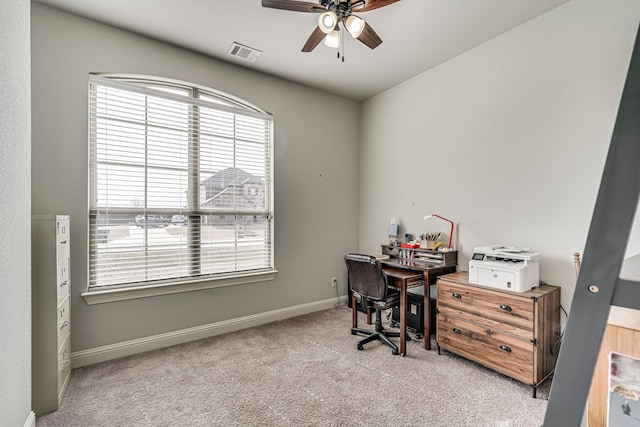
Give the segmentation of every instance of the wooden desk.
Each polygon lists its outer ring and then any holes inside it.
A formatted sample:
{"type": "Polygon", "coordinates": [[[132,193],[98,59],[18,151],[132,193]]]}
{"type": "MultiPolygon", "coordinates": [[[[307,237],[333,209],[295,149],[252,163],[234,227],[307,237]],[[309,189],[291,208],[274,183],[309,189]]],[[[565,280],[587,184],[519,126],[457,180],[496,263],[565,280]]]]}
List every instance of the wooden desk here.
{"type": "MultiPolygon", "coordinates": [[[[423,314],[424,320],[423,324],[424,328],[424,348],[431,351],[431,328],[432,312],[430,290],[430,286],[436,283],[438,276],[456,272],[457,266],[453,265],[444,266],[404,259],[390,257],[392,258],[379,260],[384,269],[404,270],[413,274],[421,274],[424,281],[424,301],[423,314]]],[[[406,304],[405,310],[400,312],[401,319],[406,317],[406,304]]]]}
{"type": "Polygon", "coordinates": [[[406,333],[407,321],[406,317],[407,309],[407,290],[412,284],[416,285],[422,281],[423,277],[422,273],[419,273],[385,267],[383,271],[389,279],[389,284],[394,287],[400,290],[400,354],[405,357],[406,353],[406,333]]]}

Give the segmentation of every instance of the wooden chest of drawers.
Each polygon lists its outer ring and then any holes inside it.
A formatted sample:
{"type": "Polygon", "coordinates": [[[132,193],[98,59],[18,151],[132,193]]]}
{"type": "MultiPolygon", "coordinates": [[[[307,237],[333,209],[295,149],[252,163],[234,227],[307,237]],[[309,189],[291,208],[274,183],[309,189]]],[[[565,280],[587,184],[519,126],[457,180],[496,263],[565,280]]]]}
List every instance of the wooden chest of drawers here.
{"type": "Polygon", "coordinates": [[[537,386],[554,371],[557,355],[552,353],[553,346],[560,337],[560,287],[543,285],[526,292],[518,293],[474,285],[468,282],[468,272],[459,272],[438,277],[437,316],[437,332],[436,339],[439,353],[441,348],[469,359],[517,380],[533,386],[533,394],[535,398],[537,386]]]}

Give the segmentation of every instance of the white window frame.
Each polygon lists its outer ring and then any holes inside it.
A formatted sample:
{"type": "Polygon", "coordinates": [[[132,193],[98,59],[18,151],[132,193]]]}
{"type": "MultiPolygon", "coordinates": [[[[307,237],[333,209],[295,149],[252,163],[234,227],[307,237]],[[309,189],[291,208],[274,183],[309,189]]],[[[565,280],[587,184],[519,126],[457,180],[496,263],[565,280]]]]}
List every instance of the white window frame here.
{"type": "MultiPolygon", "coordinates": [[[[277,273],[274,264],[273,164],[273,116],[245,101],[218,91],[189,83],[149,76],[127,75],[100,75],[90,74],[89,79],[89,179],[88,240],[89,246],[87,266],[87,291],[81,295],[91,304],[219,287],[273,280],[277,273]],[[111,201],[101,205],[97,202],[96,147],[96,109],[92,102],[96,86],[116,88],[154,97],[160,97],[194,106],[189,116],[198,118],[198,109],[203,107],[211,111],[221,111],[235,115],[263,120],[268,131],[265,141],[265,177],[264,204],[257,210],[247,209],[235,204],[229,209],[203,209],[200,198],[196,195],[196,202],[188,201],[188,209],[160,209],[148,206],[145,199],[142,210],[146,214],[164,213],[181,215],[185,212],[191,216],[186,226],[199,230],[203,228],[204,217],[219,218],[231,218],[236,228],[240,218],[256,214],[265,219],[263,266],[255,269],[242,269],[217,273],[206,273],[137,281],[132,283],[100,285],[94,273],[101,268],[99,262],[93,263],[92,258],[98,251],[99,238],[96,218],[105,216],[104,211],[113,215],[135,213],[141,209],[116,205],[110,206],[111,201]],[[157,85],[189,90],[189,97],[157,90],[157,85]]],[[[190,195],[203,191],[198,171],[198,179],[189,181],[190,195]]],[[[198,136],[189,132],[189,148],[194,144],[199,154],[198,136]]],[[[193,261],[200,269],[201,256],[197,251],[197,260],[193,261]]],[[[202,244],[198,230],[196,240],[198,247],[202,244]]],[[[145,233],[148,227],[143,226],[145,233]]],[[[236,229],[236,243],[238,238],[236,229]]]]}

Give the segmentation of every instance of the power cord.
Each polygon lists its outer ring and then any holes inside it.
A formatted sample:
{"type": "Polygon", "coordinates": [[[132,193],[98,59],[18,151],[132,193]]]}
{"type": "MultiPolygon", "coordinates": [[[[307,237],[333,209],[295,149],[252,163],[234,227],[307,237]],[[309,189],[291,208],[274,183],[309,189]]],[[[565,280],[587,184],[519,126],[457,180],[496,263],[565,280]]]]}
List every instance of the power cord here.
{"type": "MultiPolygon", "coordinates": [[[[564,329],[561,333],[559,338],[552,345],[550,350],[551,354],[557,357],[559,353],[559,349],[563,338],[564,333],[564,329]]],[[[568,319],[568,315],[566,311],[562,305],[560,305],[560,307],[561,311],[565,314],[565,318],[568,319]]],[[[539,285],[547,285],[547,283],[541,280],[539,280],[539,285]]]]}
{"type": "MultiPolygon", "coordinates": [[[[563,337],[564,333],[564,330],[563,330],[558,340],[555,341],[551,347],[551,354],[557,357],[559,355],[559,351],[563,337]]],[[[561,312],[562,311],[565,315],[565,317],[568,321],[568,315],[566,311],[562,305],[560,305],[561,312]]]]}

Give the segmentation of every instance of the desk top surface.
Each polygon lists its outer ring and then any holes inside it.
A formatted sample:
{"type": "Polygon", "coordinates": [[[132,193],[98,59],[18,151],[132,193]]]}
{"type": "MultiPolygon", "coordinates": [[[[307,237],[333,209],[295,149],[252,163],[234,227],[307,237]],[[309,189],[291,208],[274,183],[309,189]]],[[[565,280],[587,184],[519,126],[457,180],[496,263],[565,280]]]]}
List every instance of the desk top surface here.
{"type": "Polygon", "coordinates": [[[422,273],[407,271],[409,270],[401,270],[387,267],[383,267],[383,271],[390,277],[403,280],[409,280],[411,279],[420,280],[424,279],[422,273]]]}
{"type": "Polygon", "coordinates": [[[393,257],[386,259],[381,259],[380,262],[383,267],[395,268],[405,270],[426,270],[445,269],[449,270],[452,266],[444,266],[440,263],[420,260],[409,260],[401,258],[394,258],[393,257]]]}

